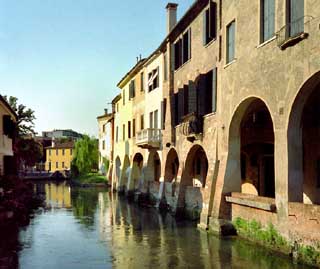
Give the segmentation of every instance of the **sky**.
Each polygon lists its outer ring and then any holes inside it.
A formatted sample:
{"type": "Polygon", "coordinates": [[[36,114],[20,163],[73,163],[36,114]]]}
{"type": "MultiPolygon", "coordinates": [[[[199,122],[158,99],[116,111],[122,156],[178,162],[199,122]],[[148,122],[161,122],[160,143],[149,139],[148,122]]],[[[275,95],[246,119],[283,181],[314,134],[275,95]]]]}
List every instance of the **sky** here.
{"type": "MultiPolygon", "coordinates": [[[[20,102],[35,111],[35,129],[40,135],[42,131],[57,129],[72,129],[78,132],[96,136],[98,132],[98,127],[96,117],[104,113],[104,108],[111,110],[110,102],[120,91],[116,86],[121,79],[135,64],[137,56],[148,57],[159,45],[166,35],[166,12],[165,7],[168,1],[162,0],[123,0],[119,1],[105,0],[0,0],[0,94],[17,97],[20,102]]],[[[178,5],[178,20],[182,16],[195,0],[175,0],[178,5]]]]}

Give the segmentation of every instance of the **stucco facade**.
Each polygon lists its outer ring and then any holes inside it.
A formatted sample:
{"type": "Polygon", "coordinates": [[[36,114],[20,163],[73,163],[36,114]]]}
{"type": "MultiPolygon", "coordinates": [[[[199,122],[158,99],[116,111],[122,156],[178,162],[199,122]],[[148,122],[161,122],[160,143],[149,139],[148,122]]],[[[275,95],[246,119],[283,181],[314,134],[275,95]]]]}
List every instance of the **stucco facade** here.
{"type": "Polygon", "coordinates": [[[70,171],[71,167],[71,163],[73,158],[74,148],[74,143],[75,142],[71,141],[70,142],[58,143],[46,148],[45,150],[46,158],[45,169],[50,172],[52,172],[68,170],[70,171]]]}
{"type": "Polygon", "coordinates": [[[110,162],[112,158],[112,114],[105,111],[105,114],[98,117],[97,118],[98,124],[99,156],[99,169],[102,174],[107,174],[106,168],[104,162],[104,158],[110,162]]]}

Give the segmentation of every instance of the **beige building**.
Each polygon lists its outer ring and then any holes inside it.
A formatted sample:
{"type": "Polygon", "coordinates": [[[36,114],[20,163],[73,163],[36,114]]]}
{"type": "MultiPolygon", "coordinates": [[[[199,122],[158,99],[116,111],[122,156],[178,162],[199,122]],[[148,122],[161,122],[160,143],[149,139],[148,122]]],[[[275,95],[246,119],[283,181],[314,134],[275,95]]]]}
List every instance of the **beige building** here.
{"type": "MultiPolygon", "coordinates": [[[[168,205],[174,213],[182,213],[192,218],[200,218],[201,226],[219,230],[226,220],[234,220],[239,217],[248,220],[256,219],[264,225],[272,222],[281,234],[293,241],[298,240],[306,244],[312,244],[313,240],[320,240],[319,226],[320,218],[319,196],[320,176],[319,110],[320,96],[320,30],[320,2],[309,0],[287,0],[238,1],[226,0],[222,1],[196,0],[180,21],[176,22],[176,4],[167,4],[167,20],[168,34],[156,51],[163,58],[162,97],[164,112],[160,145],[158,149],[160,170],[159,199],[168,205]]],[[[129,145],[131,157],[135,153],[129,145]]],[[[143,162],[148,170],[150,162],[143,162]]],[[[144,174],[139,179],[145,181],[144,174]]]]}
{"type": "Polygon", "coordinates": [[[14,155],[13,150],[13,139],[15,130],[15,126],[17,118],[17,115],[3,97],[0,94],[0,175],[6,175],[15,173],[15,167],[13,155],[14,155]]]}
{"type": "Polygon", "coordinates": [[[73,158],[73,154],[75,143],[74,141],[68,141],[66,142],[56,142],[58,143],[53,142],[52,146],[48,147],[45,149],[46,155],[46,161],[45,166],[46,170],[50,172],[63,171],[67,170],[70,171],[73,158]]]}

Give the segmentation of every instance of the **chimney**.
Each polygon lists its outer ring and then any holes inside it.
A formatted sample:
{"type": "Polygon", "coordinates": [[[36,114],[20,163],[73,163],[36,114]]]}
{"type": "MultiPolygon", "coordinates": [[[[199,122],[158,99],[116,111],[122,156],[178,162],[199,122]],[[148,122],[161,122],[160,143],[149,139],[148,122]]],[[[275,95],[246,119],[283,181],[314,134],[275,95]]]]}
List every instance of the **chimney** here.
{"type": "Polygon", "coordinates": [[[104,109],[105,114],[108,114],[108,109],[104,109]]]}
{"type": "Polygon", "coordinates": [[[177,22],[177,8],[178,4],[174,3],[168,3],[166,7],[167,11],[167,34],[169,34],[176,24],[177,22]]]}

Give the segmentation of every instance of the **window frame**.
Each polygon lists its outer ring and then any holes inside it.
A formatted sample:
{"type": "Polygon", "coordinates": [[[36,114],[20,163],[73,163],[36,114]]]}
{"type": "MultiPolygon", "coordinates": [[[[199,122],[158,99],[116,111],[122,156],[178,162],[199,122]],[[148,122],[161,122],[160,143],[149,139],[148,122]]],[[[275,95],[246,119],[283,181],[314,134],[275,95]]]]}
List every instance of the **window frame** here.
{"type": "Polygon", "coordinates": [[[234,18],[226,27],[226,64],[228,64],[232,62],[236,59],[235,55],[236,49],[235,50],[236,36],[236,21],[234,18]],[[230,30],[232,25],[233,27],[233,52],[232,59],[230,58],[229,43],[230,39],[229,32],[229,28],[230,30]]]}

